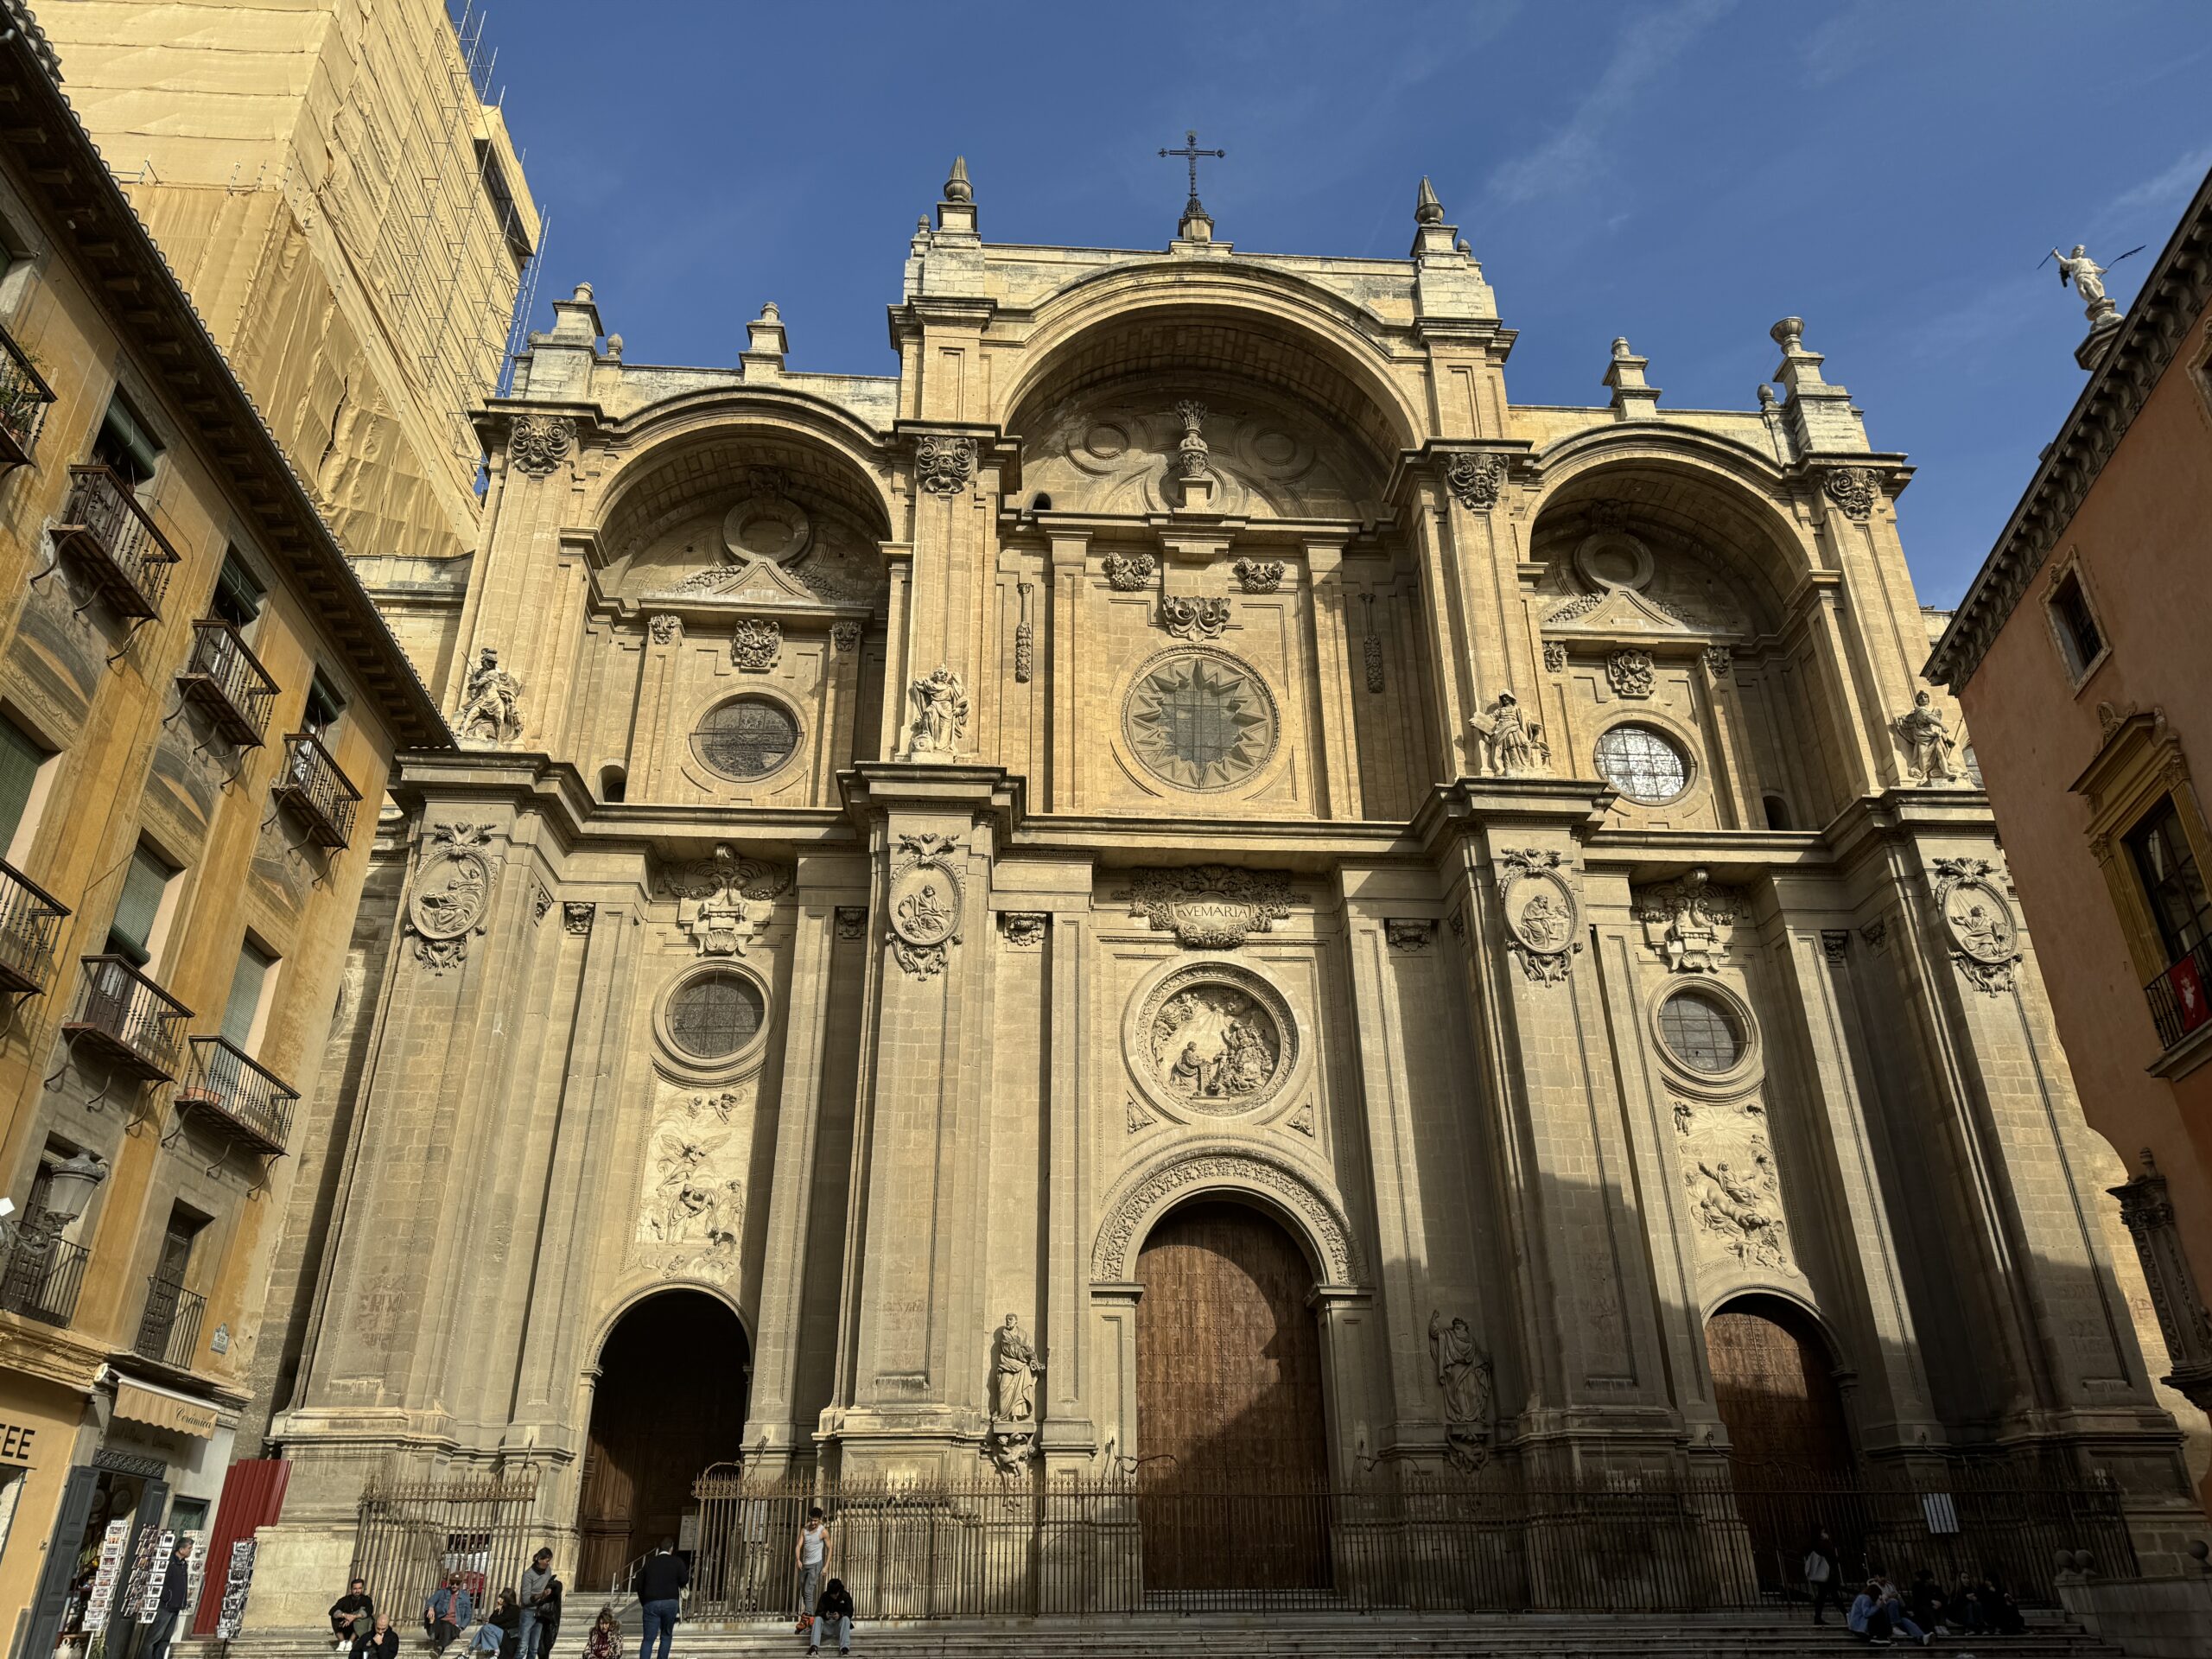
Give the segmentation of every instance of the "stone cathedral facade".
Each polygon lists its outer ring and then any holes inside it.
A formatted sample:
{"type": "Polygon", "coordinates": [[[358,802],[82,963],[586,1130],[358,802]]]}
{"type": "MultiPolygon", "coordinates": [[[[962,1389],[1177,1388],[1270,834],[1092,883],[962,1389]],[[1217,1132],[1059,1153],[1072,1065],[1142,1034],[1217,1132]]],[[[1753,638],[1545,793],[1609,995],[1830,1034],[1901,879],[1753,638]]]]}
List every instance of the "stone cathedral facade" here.
{"type": "Polygon", "coordinates": [[[582,289],[481,420],[492,480],[448,699],[461,750],[406,761],[385,822],[385,910],[364,915],[318,1135],[289,1199],[278,1295],[256,1358],[292,1485],[263,1574],[329,1593],[368,1472],[537,1471],[538,1523],[596,1578],[677,1526],[690,1478],[710,1461],[826,1480],[1087,1478],[1171,1449],[1187,1469],[1345,1481],[1382,1465],[1647,1472],[1751,1454],[1842,1465],[1979,1452],[2111,1473],[2150,1548],[2187,1497],[2175,1426],[2157,1405],[2100,1219],[2107,1153],[2083,1125],[1952,702],[1917,677],[1929,642],[1891,512],[1910,469],[1878,451],[1796,318],[1776,325],[1777,383],[1750,411],[1666,410],[1620,340],[1598,408],[1514,405],[1503,372],[1513,339],[1480,266],[1424,185],[1408,259],[1251,256],[1217,238],[1196,199],[1163,253],[988,245],[963,168],[911,242],[887,378],[798,372],[771,306],[734,371],[626,362],[582,289]]]}

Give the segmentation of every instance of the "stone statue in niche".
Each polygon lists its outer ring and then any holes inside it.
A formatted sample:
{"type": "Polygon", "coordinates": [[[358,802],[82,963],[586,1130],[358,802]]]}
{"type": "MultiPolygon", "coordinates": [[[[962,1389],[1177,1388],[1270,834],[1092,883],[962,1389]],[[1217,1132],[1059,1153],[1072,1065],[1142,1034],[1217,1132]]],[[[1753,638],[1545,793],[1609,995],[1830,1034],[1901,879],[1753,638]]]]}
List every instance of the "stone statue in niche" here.
{"type": "Polygon", "coordinates": [[[1427,1332],[1438,1382],[1444,1395],[1448,1455],[1454,1465],[1471,1471],[1486,1462],[1494,1421],[1494,1372],[1491,1360],[1476,1345],[1465,1319],[1455,1317],[1446,1326],[1439,1310],[1433,1310],[1427,1332]]]}
{"type": "Polygon", "coordinates": [[[476,663],[468,673],[462,707],[454,722],[455,734],[464,741],[474,739],[499,745],[519,738],[523,728],[518,704],[523,688],[518,679],[500,668],[497,649],[488,646],[480,649],[476,663]]]}
{"type": "Polygon", "coordinates": [[[965,729],[969,712],[969,699],[961,677],[946,667],[941,667],[912,683],[909,694],[913,710],[908,747],[908,758],[933,757],[951,758],[965,729]]]}
{"type": "Polygon", "coordinates": [[[1548,768],[1549,752],[1538,723],[1523,716],[1516,696],[1509,690],[1502,691],[1485,714],[1470,716],[1481,741],[1483,770],[1486,776],[1506,777],[1541,774],[1548,768]]]}
{"type": "Polygon", "coordinates": [[[1193,1103],[1231,1101],[1252,1096],[1274,1077],[1281,1043],[1268,1015],[1250,997],[1230,985],[1211,983],[1192,986],[1163,1003],[1154,1021],[1154,1045],[1161,1084],[1174,1096],[1193,1103]]]}
{"type": "Polygon", "coordinates": [[[1034,1387],[1043,1368],[1015,1313],[1009,1313],[994,1337],[995,1418],[1002,1422],[1027,1422],[1034,1420],[1034,1387]]]}
{"type": "Polygon", "coordinates": [[[1955,740],[1942,715],[1933,708],[1929,693],[1924,689],[1916,694],[1913,709],[1897,719],[1895,728],[1906,747],[1910,773],[1925,785],[1956,781],[1960,773],[1955,761],[1955,740]]]}

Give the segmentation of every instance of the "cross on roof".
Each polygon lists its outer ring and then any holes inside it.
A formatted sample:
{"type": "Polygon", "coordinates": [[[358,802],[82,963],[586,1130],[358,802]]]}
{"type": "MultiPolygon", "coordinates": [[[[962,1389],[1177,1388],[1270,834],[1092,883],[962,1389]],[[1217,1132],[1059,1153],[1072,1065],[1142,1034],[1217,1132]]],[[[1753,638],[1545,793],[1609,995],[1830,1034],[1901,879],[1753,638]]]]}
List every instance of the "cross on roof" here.
{"type": "Polygon", "coordinates": [[[1163,148],[1158,153],[1162,158],[1173,157],[1188,159],[1190,182],[1189,193],[1191,207],[1198,207],[1198,178],[1197,165],[1199,159],[1204,157],[1222,158],[1226,155],[1225,149],[1205,149],[1196,147],[1197,134],[1194,130],[1187,130],[1185,147],[1173,149],[1163,148]]]}

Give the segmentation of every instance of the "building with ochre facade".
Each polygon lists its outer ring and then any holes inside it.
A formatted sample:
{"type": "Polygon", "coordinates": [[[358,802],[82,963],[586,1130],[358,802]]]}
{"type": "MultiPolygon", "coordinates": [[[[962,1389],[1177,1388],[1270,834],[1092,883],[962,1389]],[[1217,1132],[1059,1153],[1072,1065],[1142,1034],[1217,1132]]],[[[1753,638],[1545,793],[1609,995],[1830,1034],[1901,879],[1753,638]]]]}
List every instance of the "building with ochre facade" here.
{"type": "Polygon", "coordinates": [[[370,1481],[529,1478],[534,1521],[591,1586],[683,1524],[705,1466],[849,1483],[1084,1480],[1141,1465],[1155,1478],[1290,1487],[1406,1470],[1652,1479],[1758,1459],[1829,1474],[1981,1460],[2117,1491],[2145,1562],[2165,1559],[2194,1511],[2175,1425],[2156,1402],[2101,1216],[2113,1155],[2084,1125],[1952,700],[1918,677],[1929,642],[1892,516],[1910,469],[1876,449],[1796,318],[1776,325],[1777,383],[1750,411],[1668,411],[1626,341],[1615,341],[1599,408],[1513,405],[1503,377],[1512,339],[1482,269],[1424,186],[1408,259],[1253,256],[1219,240],[1195,199],[1163,251],[988,245],[963,166],[911,244],[886,378],[799,372],[771,306],[734,370],[624,361],[581,289],[481,419],[492,480],[447,709],[461,748],[404,760],[318,1128],[332,1162],[296,1188],[284,1253],[308,1257],[268,1389],[291,1485],[282,1526],[265,1531],[251,1623],[312,1626],[346,1567],[370,1481]]]}

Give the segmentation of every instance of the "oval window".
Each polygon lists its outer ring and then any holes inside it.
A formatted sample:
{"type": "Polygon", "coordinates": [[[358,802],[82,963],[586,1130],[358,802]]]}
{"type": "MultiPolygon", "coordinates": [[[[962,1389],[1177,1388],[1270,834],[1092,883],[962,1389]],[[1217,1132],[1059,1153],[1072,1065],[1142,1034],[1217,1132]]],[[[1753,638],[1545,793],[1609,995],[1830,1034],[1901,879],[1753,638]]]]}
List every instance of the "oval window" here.
{"type": "Polygon", "coordinates": [[[671,1043],[687,1057],[698,1061],[724,1060],[745,1050],[759,1032],[765,1016],[765,1000],[758,986],[747,976],[726,970],[703,973],[681,985],[670,998],[664,1020],[671,1043]]]}
{"type": "Polygon", "coordinates": [[[1739,1062],[1745,1052],[1745,1035],[1736,1010],[1716,997],[1696,992],[1681,992],[1668,999],[1659,1009],[1658,1022],[1662,1040],[1672,1056],[1689,1069],[1708,1074],[1726,1073],[1739,1062]]]}
{"type": "Polygon", "coordinates": [[[1613,726],[1597,741],[1596,760],[1600,773],[1620,794],[1638,804],[1659,804],[1672,800],[1684,792],[1688,779],[1688,762],[1681,748],[1667,734],[1650,726],[1630,723],[1613,726]]]}
{"type": "Polygon", "coordinates": [[[719,774],[739,780],[747,780],[770,774],[788,761],[798,747],[799,731],[797,721],[783,704],[764,696],[741,696],[717,705],[704,715],[692,737],[693,749],[702,763],[719,774]]]}

